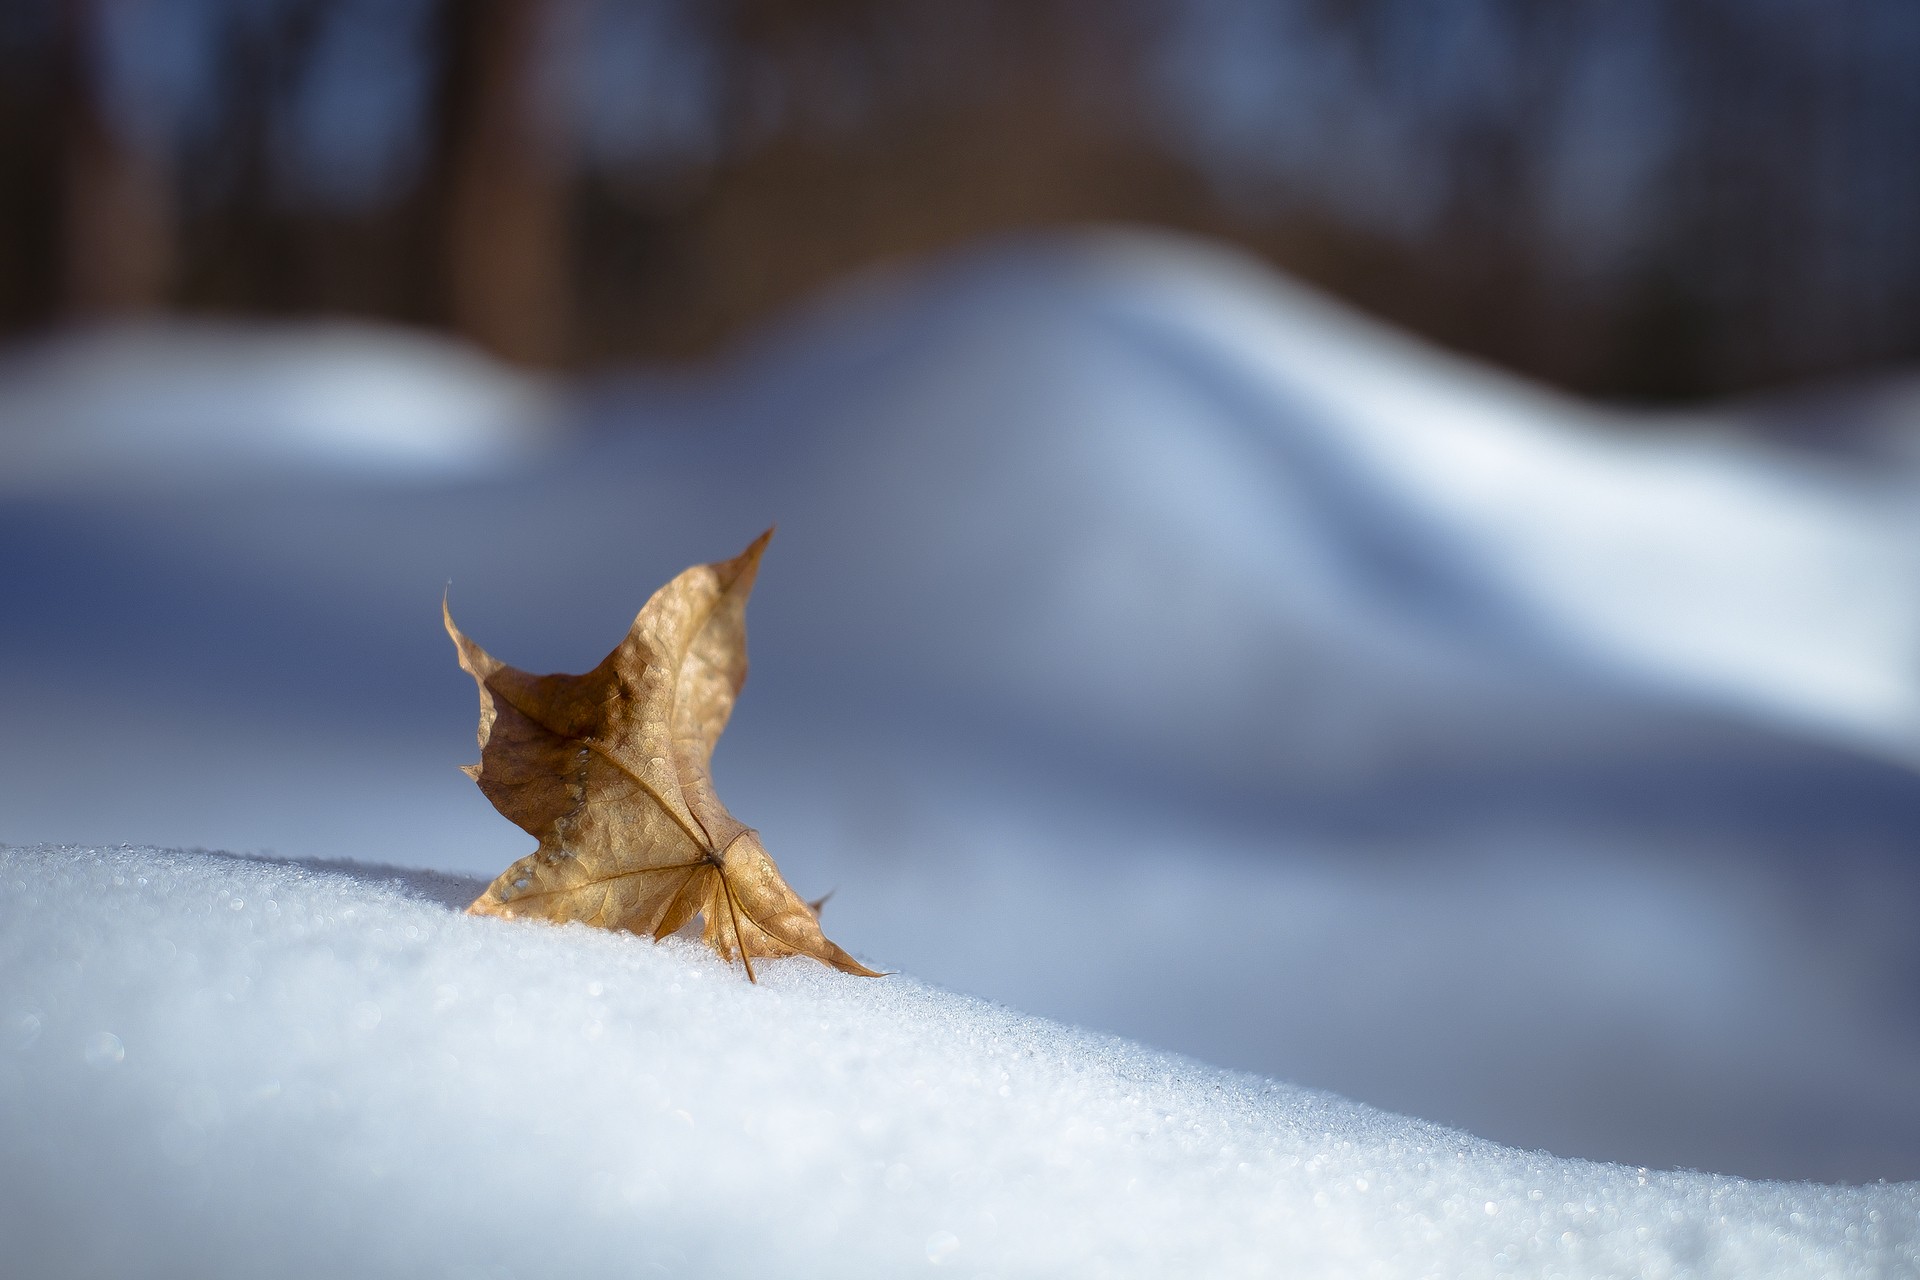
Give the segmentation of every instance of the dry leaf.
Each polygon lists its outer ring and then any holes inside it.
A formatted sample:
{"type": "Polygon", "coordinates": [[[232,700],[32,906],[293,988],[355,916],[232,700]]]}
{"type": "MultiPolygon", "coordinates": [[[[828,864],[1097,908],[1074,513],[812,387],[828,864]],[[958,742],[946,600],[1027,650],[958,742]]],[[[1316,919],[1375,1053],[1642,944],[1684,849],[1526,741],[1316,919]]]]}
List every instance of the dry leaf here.
{"type": "Polygon", "coordinates": [[[468,909],[470,913],[586,923],[658,938],[673,933],[700,914],[705,942],[728,961],[738,954],[752,980],[752,958],[806,954],[847,973],[879,977],[821,934],[816,912],[787,885],[756,834],[728,813],[713,792],[709,762],[747,673],[744,611],[771,529],[733,560],[690,568],[655,593],[638,614],[625,640],[587,674],[535,676],[498,662],[458,630],[443,602],[444,621],[463,666],[479,683],[481,763],[465,769],[500,812],[540,841],[538,850],[509,867],[468,909]]]}

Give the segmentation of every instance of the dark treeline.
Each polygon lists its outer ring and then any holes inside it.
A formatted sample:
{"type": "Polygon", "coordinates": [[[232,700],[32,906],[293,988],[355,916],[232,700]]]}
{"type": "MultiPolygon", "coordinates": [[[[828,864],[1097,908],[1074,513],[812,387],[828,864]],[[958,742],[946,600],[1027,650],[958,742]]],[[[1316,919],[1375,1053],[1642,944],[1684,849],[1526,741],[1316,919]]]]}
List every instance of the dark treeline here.
{"type": "Polygon", "coordinates": [[[1092,220],[1141,221],[1223,237],[1443,342],[1584,391],[1638,399],[1688,399],[1914,360],[1920,343],[1920,6],[1901,0],[949,0],[18,0],[0,8],[0,328],[18,334],[54,323],[157,308],[251,314],[352,313],[444,327],[523,363],[574,365],[701,354],[782,305],[855,268],[949,246],[984,232],[1092,220]]]}

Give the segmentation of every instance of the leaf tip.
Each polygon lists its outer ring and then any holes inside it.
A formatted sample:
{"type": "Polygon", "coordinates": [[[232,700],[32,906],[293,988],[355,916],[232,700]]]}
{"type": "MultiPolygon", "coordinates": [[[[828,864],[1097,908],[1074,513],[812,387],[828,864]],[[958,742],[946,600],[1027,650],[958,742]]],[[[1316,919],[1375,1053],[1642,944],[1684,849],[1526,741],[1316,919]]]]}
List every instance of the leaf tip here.
{"type": "Polygon", "coordinates": [[[733,563],[741,569],[751,571],[756,570],[766,548],[774,534],[777,526],[770,525],[754,539],[740,555],[736,557],[733,563]]]}

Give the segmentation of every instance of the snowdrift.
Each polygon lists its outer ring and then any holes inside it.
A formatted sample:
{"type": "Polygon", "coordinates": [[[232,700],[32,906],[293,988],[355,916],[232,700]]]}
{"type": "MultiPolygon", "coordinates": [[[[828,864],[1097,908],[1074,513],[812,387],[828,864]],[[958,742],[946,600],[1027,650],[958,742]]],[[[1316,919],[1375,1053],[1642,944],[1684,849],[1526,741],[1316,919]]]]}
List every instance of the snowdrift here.
{"type": "Polygon", "coordinates": [[[1886,1277],[1920,1269],[1920,1187],[1887,1185],[1848,1189],[1658,1172],[1531,1155],[1294,1086],[1217,1070],[938,990],[906,977],[856,980],[805,962],[771,962],[757,988],[692,944],[462,917],[449,908],[476,886],[441,876],[312,867],[146,849],[0,850],[0,970],[8,983],[0,1085],[17,1104],[0,1109],[0,1226],[15,1275],[55,1276],[790,1275],[1144,1276],[1199,1275],[1886,1277]]]}
{"type": "Polygon", "coordinates": [[[0,497],[67,490],[140,489],[305,473],[431,477],[496,469],[540,447],[559,406],[553,389],[534,378],[511,372],[457,343],[409,330],[346,322],[267,325],[175,320],[90,327],[9,350],[0,361],[0,497]]]}
{"type": "Polygon", "coordinates": [[[751,613],[755,671],[716,762],[720,787],[803,893],[832,890],[835,938],[939,985],[1563,1155],[1832,1181],[1920,1177],[1920,937],[1912,928],[1920,821],[1920,554],[1911,451],[1864,465],[1754,444],[1714,416],[1650,431],[1412,343],[1239,259],[1163,238],[1093,234],[998,245],[827,298],[711,370],[545,389],[438,346],[283,332],[140,336],[0,370],[0,484],[1,840],[194,845],[494,874],[528,847],[452,767],[472,760],[473,696],[437,623],[448,579],[461,622],[518,667],[580,671],[604,654],[654,586],[779,524],[751,613]]]}

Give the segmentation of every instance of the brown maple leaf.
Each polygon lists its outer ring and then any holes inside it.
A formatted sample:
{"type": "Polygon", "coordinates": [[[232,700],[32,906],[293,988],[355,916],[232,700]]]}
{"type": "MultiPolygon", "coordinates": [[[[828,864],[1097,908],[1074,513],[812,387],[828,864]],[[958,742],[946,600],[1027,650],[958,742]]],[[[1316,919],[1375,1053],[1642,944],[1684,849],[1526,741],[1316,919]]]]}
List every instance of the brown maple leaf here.
{"type": "Polygon", "coordinates": [[[468,909],[469,913],[584,923],[658,938],[672,934],[700,914],[705,942],[728,961],[738,954],[753,980],[752,958],[806,954],[847,973],[880,977],[822,935],[814,909],[789,888],[755,833],[732,816],[713,793],[709,762],[747,673],[744,611],[771,529],[733,560],[688,568],[647,600],[619,647],[587,674],[534,676],[492,658],[456,627],[443,600],[443,614],[462,666],[479,683],[481,763],[465,769],[501,813],[540,841],[537,851],[509,866],[468,909]]]}

